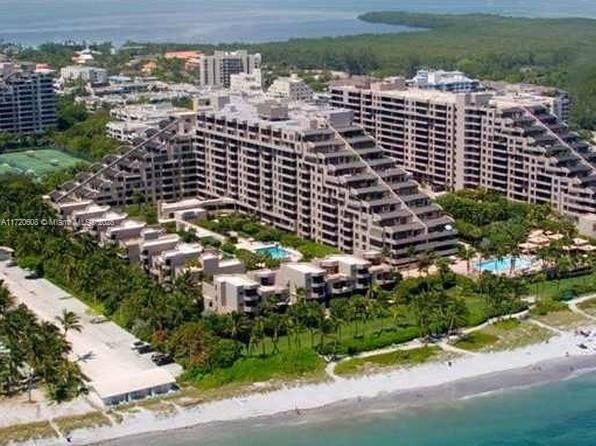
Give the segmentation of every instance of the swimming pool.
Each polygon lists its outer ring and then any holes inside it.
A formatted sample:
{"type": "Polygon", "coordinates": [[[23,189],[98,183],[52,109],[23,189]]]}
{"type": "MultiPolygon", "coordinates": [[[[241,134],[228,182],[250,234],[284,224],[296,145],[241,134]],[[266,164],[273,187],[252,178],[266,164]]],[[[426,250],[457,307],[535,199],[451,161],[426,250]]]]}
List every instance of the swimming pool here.
{"type": "MultiPolygon", "coordinates": [[[[513,259],[512,257],[506,257],[499,259],[492,259],[475,263],[479,271],[488,271],[494,273],[499,273],[508,272],[511,270],[513,259]]],[[[519,257],[515,259],[514,271],[517,271],[528,268],[532,267],[533,263],[531,259],[526,257],[519,257]]]]}
{"type": "Polygon", "coordinates": [[[282,260],[286,259],[290,257],[290,253],[285,249],[277,245],[273,245],[265,247],[256,249],[257,254],[269,256],[271,258],[277,260],[282,260]]]}

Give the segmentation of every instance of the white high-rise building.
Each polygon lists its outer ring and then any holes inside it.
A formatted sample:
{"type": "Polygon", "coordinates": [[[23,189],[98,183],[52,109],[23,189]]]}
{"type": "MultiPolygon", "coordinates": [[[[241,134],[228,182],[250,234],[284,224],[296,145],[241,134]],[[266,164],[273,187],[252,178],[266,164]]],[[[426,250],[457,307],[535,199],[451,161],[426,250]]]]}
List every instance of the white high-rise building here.
{"type": "Polygon", "coordinates": [[[303,101],[308,101],[312,99],[313,95],[313,91],[303,79],[299,78],[296,74],[293,74],[289,77],[281,77],[275,80],[268,90],[268,95],[273,98],[280,99],[288,99],[292,101],[302,100],[303,101]]]}
{"type": "Polygon", "coordinates": [[[82,81],[94,85],[103,85],[108,83],[108,73],[106,69],[87,66],[68,66],[60,69],[60,78],[62,82],[77,81],[82,81]]]}
{"type": "Polygon", "coordinates": [[[262,75],[261,70],[257,68],[258,69],[254,69],[252,73],[246,73],[232,74],[230,77],[230,90],[235,93],[243,93],[247,94],[260,93],[262,92],[262,75]]]}

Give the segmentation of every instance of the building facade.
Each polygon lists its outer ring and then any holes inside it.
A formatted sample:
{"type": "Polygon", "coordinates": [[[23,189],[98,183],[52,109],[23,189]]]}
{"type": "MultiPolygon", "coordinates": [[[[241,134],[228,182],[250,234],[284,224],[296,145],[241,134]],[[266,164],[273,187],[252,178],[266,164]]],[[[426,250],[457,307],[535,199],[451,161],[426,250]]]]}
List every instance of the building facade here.
{"type": "Polygon", "coordinates": [[[66,83],[76,81],[81,81],[94,86],[97,85],[104,85],[108,83],[108,73],[106,69],[87,66],[82,66],[71,66],[63,67],[60,71],[60,78],[63,83],[66,83]]]}
{"type": "Polygon", "coordinates": [[[200,85],[206,87],[221,87],[230,88],[230,75],[243,73],[252,74],[254,70],[260,68],[261,64],[261,54],[249,54],[246,50],[230,51],[216,51],[211,55],[203,55],[197,58],[193,65],[198,72],[200,85]]]}
{"type": "Polygon", "coordinates": [[[293,74],[293,76],[277,78],[268,89],[267,93],[269,97],[276,99],[283,99],[293,101],[310,101],[313,97],[313,91],[304,80],[293,74]]]}
{"type": "Polygon", "coordinates": [[[255,215],[276,227],[316,241],[337,247],[346,252],[359,253],[374,250],[386,253],[397,266],[415,263],[417,254],[428,251],[447,256],[456,253],[456,233],[451,219],[419,189],[418,184],[359,127],[352,122],[352,112],[320,106],[296,104],[294,108],[268,102],[253,104],[236,97],[219,109],[180,117],[153,134],[154,138],[121,156],[111,155],[104,160],[104,165],[81,174],[51,195],[54,200],[62,200],[65,193],[102,204],[119,205],[132,203],[138,190],[150,201],[175,201],[187,198],[215,199],[224,197],[234,203],[237,211],[255,215]]]}
{"type": "Polygon", "coordinates": [[[331,88],[331,104],[336,107],[343,107],[354,111],[356,122],[372,137],[376,139],[385,152],[419,180],[441,189],[455,190],[480,187],[499,192],[511,199],[533,203],[549,203],[557,209],[573,216],[596,212],[596,152],[550,112],[548,106],[536,99],[511,95],[500,95],[493,91],[460,94],[435,90],[404,88],[388,83],[376,83],[365,89],[352,86],[336,86],[331,88]]]}
{"type": "Polygon", "coordinates": [[[6,132],[16,134],[40,133],[57,123],[57,101],[53,85],[53,75],[47,71],[36,72],[30,67],[12,67],[4,67],[0,75],[0,132],[6,132]]]}

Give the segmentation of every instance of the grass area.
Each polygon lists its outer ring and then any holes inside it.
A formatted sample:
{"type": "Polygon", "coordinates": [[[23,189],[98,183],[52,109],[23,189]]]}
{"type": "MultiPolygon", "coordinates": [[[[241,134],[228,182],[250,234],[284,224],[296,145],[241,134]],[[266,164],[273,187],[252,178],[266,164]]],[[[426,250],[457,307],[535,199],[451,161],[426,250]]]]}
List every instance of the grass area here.
{"type": "Polygon", "coordinates": [[[86,414],[73,416],[67,416],[55,418],[53,421],[63,435],[67,435],[78,429],[94,428],[112,425],[111,421],[103,412],[98,411],[96,412],[91,412],[86,414]]]}
{"type": "Polygon", "coordinates": [[[554,299],[557,298],[567,291],[573,291],[578,295],[588,294],[596,291],[596,273],[582,276],[566,278],[559,280],[555,280],[543,281],[529,285],[529,292],[538,296],[538,297],[554,299]]]}
{"type": "Polygon", "coordinates": [[[461,339],[457,341],[454,345],[458,348],[465,350],[474,351],[480,351],[498,342],[499,341],[499,337],[492,334],[480,331],[472,332],[461,339]]]}
{"type": "Polygon", "coordinates": [[[353,358],[340,362],[335,369],[335,373],[339,375],[354,375],[362,373],[374,372],[379,369],[390,367],[408,367],[422,364],[432,359],[437,359],[442,352],[440,348],[435,346],[427,346],[418,348],[405,350],[397,350],[393,352],[385,353],[364,358],[353,358]]]}
{"type": "Polygon", "coordinates": [[[306,261],[316,258],[322,258],[340,252],[337,248],[305,239],[303,239],[292,233],[274,228],[251,217],[238,214],[222,216],[211,219],[206,219],[193,221],[194,224],[224,235],[232,231],[236,232],[242,236],[248,238],[250,237],[263,242],[277,242],[283,246],[293,248],[300,252],[306,261]]]}
{"type": "Polygon", "coordinates": [[[300,350],[302,351],[284,352],[272,356],[244,358],[238,361],[231,367],[226,369],[218,369],[209,374],[197,377],[195,383],[198,389],[203,390],[212,389],[232,383],[239,385],[276,380],[317,380],[324,379],[325,361],[312,350],[300,350]]]}
{"type": "Polygon", "coordinates": [[[514,319],[504,321],[500,321],[483,329],[469,334],[454,344],[457,347],[465,350],[476,351],[495,351],[512,350],[534,344],[544,342],[552,337],[555,334],[551,331],[528,322],[524,322],[514,319]]]}
{"type": "Polygon", "coordinates": [[[473,327],[481,324],[485,322],[488,318],[488,312],[486,303],[485,299],[478,295],[471,294],[471,295],[462,296],[468,309],[467,326],[473,327]]]}
{"type": "Polygon", "coordinates": [[[12,171],[18,173],[29,173],[38,178],[54,172],[69,168],[81,163],[88,163],[80,158],[79,158],[62,151],[54,149],[37,149],[0,154],[0,172],[5,172],[12,171]]]}
{"type": "Polygon", "coordinates": [[[177,411],[175,406],[171,403],[165,400],[161,399],[149,399],[138,402],[135,406],[140,407],[144,409],[160,415],[167,416],[175,414],[177,411]]]}
{"type": "MultiPolygon", "coordinates": [[[[391,318],[380,318],[368,320],[364,322],[344,324],[339,335],[326,335],[323,343],[330,348],[334,345],[334,353],[342,355],[352,355],[360,352],[382,348],[396,344],[410,341],[418,337],[418,329],[412,325],[396,327],[391,318]]],[[[294,336],[291,340],[286,336],[279,337],[278,348],[283,352],[292,352],[296,347],[303,348],[317,347],[320,343],[320,335],[316,333],[312,339],[310,332],[304,331],[298,335],[298,340],[294,336]]],[[[271,338],[267,338],[255,347],[256,352],[264,351],[269,354],[273,349],[271,338]]]]}
{"type": "Polygon", "coordinates": [[[586,313],[592,316],[596,317],[596,298],[592,299],[590,299],[585,301],[578,304],[577,303],[577,307],[586,313]]]}
{"type": "Polygon", "coordinates": [[[23,424],[0,428],[0,446],[6,446],[13,443],[17,443],[36,440],[58,438],[58,434],[46,420],[41,422],[38,422],[23,424]]]}
{"type": "Polygon", "coordinates": [[[158,223],[157,209],[155,204],[147,203],[143,203],[139,204],[135,204],[126,206],[122,209],[130,218],[134,218],[139,219],[145,222],[149,225],[153,225],[158,223]]]}
{"type": "Polygon", "coordinates": [[[561,330],[567,330],[581,327],[591,323],[589,319],[566,308],[557,311],[553,311],[545,315],[537,316],[533,316],[533,318],[545,324],[561,330]]]}

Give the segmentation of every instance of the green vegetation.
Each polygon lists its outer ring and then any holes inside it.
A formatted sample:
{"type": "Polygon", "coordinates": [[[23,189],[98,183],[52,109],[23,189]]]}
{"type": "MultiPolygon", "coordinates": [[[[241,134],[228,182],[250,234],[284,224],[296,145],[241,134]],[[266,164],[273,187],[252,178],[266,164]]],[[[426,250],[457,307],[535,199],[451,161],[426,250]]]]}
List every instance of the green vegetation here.
{"type": "MultiPolygon", "coordinates": [[[[574,104],[572,108],[572,124],[578,128],[596,130],[596,21],[582,18],[519,18],[477,14],[457,15],[425,14],[398,12],[372,12],[362,15],[360,19],[371,22],[420,27],[420,32],[302,39],[243,45],[248,50],[262,53],[268,69],[278,74],[286,74],[293,70],[301,72],[315,89],[320,88],[320,81],[305,70],[323,70],[322,79],[326,77],[325,70],[341,70],[356,74],[400,75],[411,76],[418,69],[428,67],[462,70],[473,77],[550,85],[570,91],[574,104]]],[[[68,45],[52,43],[33,48],[20,48],[18,59],[49,63],[53,69],[68,65],[74,52],[82,49],[82,45],[68,45]]],[[[128,72],[132,69],[126,65],[139,52],[123,50],[111,55],[110,43],[90,47],[102,53],[93,63],[116,72],[128,72]]],[[[172,43],[147,44],[130,42],[130,46],[142,46],[144,55],[161,54],[168,50],[190,50],[211,51],[215,49],[233,49],[235,45],[176,44],[172,43]]],[[[171,81],[187,81],[191,75],[183,70],[182,61],[159,59],[156,76],[171,81]]]]}
{"type": "Polygon", "coordinates": [[[595,298],[584,301],[578,304],[578,308],[580,309],[589,315],[596,317],[596,298],[595,298]]]}
{"type": "Polygon", "coordinates": [[[103,413],[99,411],[95,412],[91,412],[86,414],[71,416],[66,416],[55,418],[53,421],[63,435],[69,435],[74,431],[80,429],[86,429],[102,427],[111,425],[111,420],[103,413]]]}
{"type": "Polygon", "coordinates": [[[568,308],[564,308],[557,311],[552,311],[544,315],[533,317],[535,319],[551,327],[561,330],[567,330],[579,328],[587,325],[591,325],[592,321],[585,317],[572,311],[568,308]]]}
{"type": "Polygon", "coordinates": [[[509,319],[491,325],[481,330],[470,333],[460,340],[455,343],[455,346],[462,349],[473,351],[493,351],[512,350],[526,346],[547,341],[555,334],[551,331],[528,322],[521,322],[516,319],[509,319]]]}
{"type": "Polygon", "coordinates": [[[0,395],[12,395],[19,392],[30,391],[37,381],[47,386],[49,396],[56,401],[64,401],[72,398],[84,390],[83,378],[78,365],[68,360],[68,356],[71,352],[71,346],[65,339],[67,329],[76,329],[78,322],[69,315],[65,318],[62,332],[52,323],[39,321],[35,315],[23,305],[17,305],[14,299],[0,280],[0,395]]]}
{"type": "Polygon", "coordinates": [[[30,441],[57,438],[58,434],[47,421],[43,421],[39,422],[36,422],[5,427],[0,427],[0,446],[8,446],[15,443],[21,443],[30,441]]]}
{"type": "Polygon", "coordinates": [[[145,222],[149,225],[154,225],[158,223],[158,218],[156,205],[151,203],[140,203],[125,206],[122,210],[131,218],[139,219],[145,222]]]}
{"type": "MultiPolygon", "coordinates": [[[[310,260],[314,258],[321,258],[339,252],[336,248],[311,241],[303,239],[291,233],[277,229],[262,223],[254,218],[238,214],[223,216],[213,219],[196,221],[195,223],[210,230],[226,235],[233,231],[245,237],[251,237],[257,240],[265,242],[277,242],[284,246],[296,249],[304,256],[304,260],[310,260]]],[[[256,256],[255,261],[264,260],[259,258],[267,256],[256,256]]]]}
{"type": "Polygon", "coordinates": [[[38,135],[24,135],[0,134],[0,153],[7,157],[7,161],[0,161],[0,165],[7,163],[19,171],[25,171],[30,168],[39,175],[57,171],[57,167],[67,168],[81,162],[101,160],[107,154],[117,152],[121,144],[117,141],[106,136],[105,128],[110,119],[108,109],[102,109],[94,113],[88,113],[83,105],[76,103],[72,96],[64,96],[59,99],[58,106],[58,122],[55,128],[38,135]]]}
{"type": "MultiPolygon", "coordinates": [[[[18,262],[66,289],[155,347],[171,354],[185,369],[184,379],[204,390],[220,385],[233,386],[258,381],[274,381],[285,378],[310,379],[319,378],[324,356],[337,357],[390,346],[419,337],[440,336],[491,317],[513,313],[526,307],[519,297],[528,294],[528,288],[520,281],[484,273],[476,280],[455,275],[445,263],[428,256],[421,260],[420,277],[403,280],[392,290],[386,290],[373,283],[364,295],[332,300],[326,312],[324,305],[305,299],[304,290],[298,290],[295,304],[285,308],[270,300],[263,301],[255,310],[253,317],[235,313],[228,315],[201,315],[203,304],[196,278],[189,274],[179,277],[171,290],[164,289],[142,270],[130,265],[120,258],[118,249],[112,246],[99,247],[89,236],[67,232],[61,226],[16,226],[0,225],[0,244],[14,247],[18,262]],[[435,262],[437,266],[437,274],[427,273],[435,262]]],[[[40,200],[49,185],[23,176],[5,175],[0,180],[3,186],[0,196],[0,218],[51,219],[55,214],[40,200]]],[[[224,233],[232,231],[293,246],[305,242],[292,235],[272,229],[246,217],[231,216],[208,221],[207,225],[224,233]]],[[[515,329],[510,330],[518,334],[515,341],[499,334],[499,343],[512,347],[522,343],[525,335],[532,343],[538,334],[515,329]]],[[[78,322],[65,313],[60,319],[61,333],[78,329],[78,322]]],[[[132,208],[139,210],[147,206],[139,200],[132,208]]]]}
{"type": "Polygon", "coordinates": [[[106,125],[110,119],[108,110],[100,110],[92,114],[86,115],[84,119],[80,120],[81,116],[74,112],[78,116],[71,118],[63,118],[64,122],[68,122],[69,127],[50,135],[57,146],[62,147],[69,152],[76,156],[93,161],[101,160],[105,155],[116,152],[121,144],[117,141],[108,137],[105,132],[106,125]]]}
{"type": "Polygon", "coordinates": [[[398,350],[391,352],[365,357],[348,359],[339,363],[336,367],[334,371],[337,375],[353,375],[375,371],[379,369],[390,367],[407,367],[419,365],[437,358],[441,352],[441,348],[434,346],[427,346],[413,349],[398,350]]]}
{"type": "Polygon", "coordinates": [[[565,296],[566,293],[571,292],[573,296],[578,296],[596,292],[596,271],[589,274],[573,277],[562,278],[558,280],[547,280],[543,277],[537,277],[534,283],[529,284],[530,291],[541,298],[558,300],[565,296]]]}
{"type": "Polygon", "coordinates": [[[454,344],[456,347],[464,350],[477,351],[484,350],[498,342],[499,338],[492,334],[484,332],[479,331],[475,331],[468,334],[454,344]]]}
{"type": "Polygon", "coordinates": [[[36,149],[32,150],[7,152],[0,154],[0,166],[6,167],[6,173],[10,172],[30,174],[36,178],[45,177],[53,173],[66,169],[80,170],[87,166],[87,162],[79,158],[73,156],[65,152],[53,149],[36,149]]]}
{"type": "Polygon", "coordinates": [[[207,390],[231,384],[252,384],[257,382],[297,380],[322,380],[324,376],[325,361],[312,350],[303,350],[301,351],[294,351],[261,357],[254,357],[242,358],[229,368],[216,370],[206,375],[193,377],[191,372],[189,377],[200,390],[207,390]]]}

